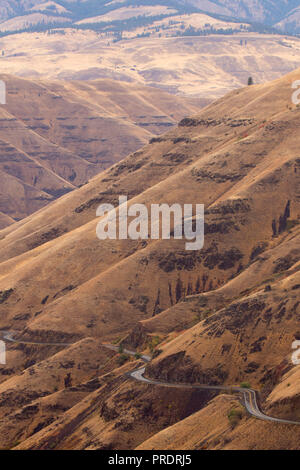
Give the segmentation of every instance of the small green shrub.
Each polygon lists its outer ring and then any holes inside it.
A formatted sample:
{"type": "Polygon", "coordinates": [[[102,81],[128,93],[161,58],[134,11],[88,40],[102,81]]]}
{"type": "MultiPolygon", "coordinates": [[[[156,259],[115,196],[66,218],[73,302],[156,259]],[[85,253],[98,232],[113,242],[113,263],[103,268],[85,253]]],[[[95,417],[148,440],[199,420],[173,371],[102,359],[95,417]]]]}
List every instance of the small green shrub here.
{"type": "Polygon", "coordinates": [[[251,388],[251,384],[248,382],[242,382],[240,385],[241,388],[249,389],[251,388]]]}
{"type": "Polygon", "coordinates": [[[129,360],[129,356],[125,354],[121,354],[118,358],[118,365],[121,366],[127,362],[129,360]]]}
{"type": "Polygon", "coordinates": [[[112,341],[112,344],[116,345],[116,344],[120,343],[120,342],[122,338],[120,337],[116,338],[116,339],[112,341]]]}
{"type": "Polygon", "coordinates": [[[232,428],[235,428],[240,421],[243,417],[243,411],[242,409],[232,408],[228,413],[228,419],[230,424],[232,428]]]}
{"type": "Polygon", "coordinates": [[[152,357],[154,359],[159,356],[162,352],[162,350],[160,349],[156,349],[153,354],[152,357]]]}
{"type": "Polygon", "coordinates": [[[148,342],[148,346],[150,350],[151,353],[153,353],[155,349],[161,342],[162,341],[160,337],[158,336],[154,336],[149,339],[148,342]]]}

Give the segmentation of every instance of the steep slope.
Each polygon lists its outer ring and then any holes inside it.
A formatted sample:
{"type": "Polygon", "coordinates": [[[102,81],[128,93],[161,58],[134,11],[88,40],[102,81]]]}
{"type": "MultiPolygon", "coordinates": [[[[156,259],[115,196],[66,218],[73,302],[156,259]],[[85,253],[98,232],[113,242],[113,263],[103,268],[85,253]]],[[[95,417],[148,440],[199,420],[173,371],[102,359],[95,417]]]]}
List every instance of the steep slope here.
{"type": "MultiPolygon", "coordinates": [[[[189,3],[205,11],[212,13],[216,13],[237,18],[245,18],[245,19],[263,24],[273,25],[280,21],[283,17],[291,12],[294,8],[299,6],[299,0],[284,0],[280,1],[268,0],[226,0],[202,2],[201,0],[189,0],[189,3]]],[[[289,31],[288,27],[286,30],[289,31]]]]}
{"type": "Polygon", "coordinates": [[[14,220],[5,214],[1,213],[0,214],[0,229],[2,229],[14,223],[14,220]]]}
{"type": "Polygon", "coordinates": [[[117,294],[122,300],[122,312],[134,320],[134,315],[151,314],[159,286],[161,286],[160,308],[167,308],[170,304],[168,281],[175,287],[179,270],[183,271],[183,281],[196,283],[197,277],[207,276],[206,288],[224,282],[249,262],[252,253],[258,244],[272,242],[272,220],[276,218],[277,230],[279,216],[284,213],[286,203],[290,201],[291,220],[298,220],[297,180],[298,108],[288,109],[292,81],[298,74],[294,73],[284,80],[235,92],[206,109],[200,117],[183,121],[178,129],[146,147],[72,194],[10,230],[3,232],[0,246],[2,259],[24,254],[1,265],[4,274],[14,265],[13,279],[9,273],[3,282],[9,289],[26,277],[27,289],[16,304],[17,292],[9,298],[15,315],[29,310],[26,306],[31,305],[29,316],[40,309],[39,305],[45,296],[50,297],[44,309],[45,313],[32,322],[36,327],[46,322],[46,329],[65,330],[65,318],[75,302],[77,306],[78,325],[75,318],[72,326],[73,332],[83,327],[81,305],[85,312],[85,322],[87,311],[93,319],[96,311],[101,311],[101,320],[95,319],[95,332],[113,328],[113,322],[103,322],[112,308],[111,301],[120,289],[120,279],[124,279],[124,293],[117,294]],[[146,244],[136,241],[107,241],[100,244],[95,235],[95,210],[100,202],[117,203],[119,194],[127,194],[132,201],[149,203],[156,202],[203,202],[208,211],[206,245],[200,254],[184,252],[182,242],[150,241],[146,244]],[[79,287],[53,303],[54,296],[68,285],[79,287]],[[143,294],[150,299],[144,313],[139,308],[139,299],[143,294]],[[144,267],[140,279],[132,283],[132,275],[142,263],[144,267]],[[84,255],[80,265],[74,266],[77,249],[84,255]],[[156,280],[148,287],[148,277],[153,270],[158,273],[156,280]],[[40,289],[37,294],[34,272],[38,273],[40,289]],[[50,288],[48,276],[50,265],[54,279],[50,288]],[[274,186],[281,197],[273,200],[274,186]],[[266,220],[264,205],[271,206],[266,220]],[[46,266],[44,282],[40,263],[46,266]],[[99,284],[105,289],[105,295],[100,295],[99,284]],[[233,214],[224,220],[223,211],[233,214]],[[277,96],[275,112],[273,100],[277,96]],[[101,306],[94,303],[101,298],[101,306]],[[136,298],[135,302],[127,303],[132,298],[136,298]],[[57,234],[67,234],[57,239],[57,234]],[[28,285],[34,286],[35,294],[28,285]],[[91,290],[98,293],[90,296],[91,290]],[[53,238],[53,242],[44,243],[53,238]]]}
{"type": "Polygon", "coordinates": [[[0,211],[12,219],[19,220],[44,206],[49,202],[85,183],[93,176],[143,145],[153,136],[163,132],[192,110],[197,110],[197,106],[181,98],[175,98],[160,90],[118,83],[111,80],[102,80],[90,82],[53,82],[22,79],[7,75],[1,75],[7,86],[7,104],[0,107],[0,180],[1,184],[0,211]]]}
{"type": "Polygon", "coordinates": [[[299,32],[300,26],[300,8],[298,5],[297,8],[296,8],[291,11],[282,19],[276,24],[276,28],[280,29],[284,31],[289,31],[295,34],[299,32]]]}
{"type": "Polygon", "coordinates": [[[13,0],[7,1],[9,0],[1,0],[0,5],[1,19],[6,19],[12,16],[17,14],[20,10],[21,9],[29,9],[33,6],[40,3],[40,0],[20,0],[22,1],[13,0]]]}
{"type": "Polygon", "coordinates": [[[46,27],[58,27],[62,24],[66,26],[74,24],[78,25],[95,24],[104,25],[103,31],[108,23],[113,29],[117,28],[121,30],[131,29],[135,25],[143,25],[154,19],[167,17],[171,17],[175,14],[195,10],[182,2],[174,0],[170,1],[166,1],[152,2],[140,0],[123,0],[119,2],[104,1],[98,2],[91,0],[66,1],[62,0],[52,1],[42,1],[40,0],[28,2],[23,0],[9,4],[4,0],[0,4],[0,20],[1,18],[0,31],[42,30],[46,27]]]}
{"type": "Polygon", "coordinates": [[[299,449],[299,434],[292,426],[290,429],[286,426],[280,424],[275,426],[270,423],[266,423],[255,420],[251,420],[242,410],[239,402],[235,397],[224,395],[216,398],[208,404],[208,406],[187,418],[155,435],[136,448],[139,450],[175,450],[179,449],[186,450],[290,450],[299,449]],[[237,425],[232,426],[228,418],[228,414],[234,410],[239,413],[241,417],[237,425]]]}
{"type": "Polygon", "coordinates": [[[7,367],[2,369],[1,391],[7,399],[0,408],[13,422],[9,435],[2,438],[2,446],[16,447],[18,415],[26,415],[26,425],[21,428],[19,448],[34,449],[102,449],[135,448],[139,446],[161,448],[174,430],[160,431],[179,422],[178,438],[182,448],[203,448],[207,439],[209,448],[278,448],[291,437],[289,448],[299,448],[299,427],[283,426],[269,438],[271,425],[247,420],[244,410],[232,432],[232,423],[226,415],[237,405],[237,396],[218,397],[209,404],[215,393],[175,390],[171,397],[167,389],[130,381],[124,374],[141,363],[121,353],[113,357],[108,370],[87,367],[85,374],[78,367],[77,354],[72,364],[69,357],[88,342],[89,355],[97,354],[100,342],[111,341],[153,353],[154,357],[146,369],[147,376],[175,382],[237,385],[246,381],[260,391],[261,408],[271,415],[300,420],[298,367],[291,362],[292,342],[299,337],[299,243],[300,231],[298,134],[300,111],[291,101],[292,84],[299,76],[299,70],[273,82],[233,91],[192,118],[183,119],[177,128],[151,140],[150,144],[94,178],[90,182],[22,221],[0,232],[0,277],[1,281],[0,326],[2,331],[14,331],[15,343],[10,344],[7,353],[7,367]],[[185,251],[184,240],[108,240],[100,242],[96,236],[96,209],[101,202],[116,205],[121,194],[127,195],[131,203],[203,203],[206,209],[204,249],[197,251],[185,251]],[[70,406],[61,411],[63,388],[71,388],[63,380],[65,371],[59,370],[59,389],[55,391],[55,383],[50,371],[56,370],[58,361],[65,363],[76,387],[84,381],[99,379],[99,385],[83,396],[78,389],[71,390],[70,406]],[[13,403],[13,385],[18,384],[26,401],[13,403]],[[203,424],[195,430],[196,415],[187,417],[198,410],[203,424]],[[48,412],[47,401],[58,405],[59,411],[48,412]],[[53,351],[53,342],[62,342],[61,352],[53,351]],[[193,443],[186,430],[190,422],[193,430],[193,443]],[[34,400],[34,407],[28,419],[28,408],[34,400]],[[26,380],[33,373],[32,383],[26,380]],[[213,412],[213,422],[207,422],[213,412]]]}

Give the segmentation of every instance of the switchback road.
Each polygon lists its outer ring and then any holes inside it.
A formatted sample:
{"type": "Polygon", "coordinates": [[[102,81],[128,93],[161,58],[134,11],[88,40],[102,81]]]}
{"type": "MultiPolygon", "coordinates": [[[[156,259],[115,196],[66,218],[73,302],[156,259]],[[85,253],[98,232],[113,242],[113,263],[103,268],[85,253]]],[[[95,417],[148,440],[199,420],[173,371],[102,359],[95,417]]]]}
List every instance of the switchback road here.
{"type": "MultiPolygon", "coordinates": [[[[300,422],[273,417],[264,414],[260,409],[257,402],[258,392],[253,389],[234,386],[224,386],[200,385],[180,383],[174,383],[145,377],[146,367],[140,367],[126,374],[126,376],[134,380],[150,385],[161,386],[171,388],[218,391],[222,392],[236,393],[241,395],[243,404],[246,410],[254,417],[261,420],[277,423],[293,425],[300,425],[300,422]]],[[[49,346],[71,346],[73,343],[62,343],[52,342],[48,343],[24,341],[18,339],[14,339],[14,332],[2,332],[3,339],[12,343],[49,346]]],[[[102,346],[119,353],[119,346],[104,343],[102,346]]],[[[139,355],[139,359],[147,363],[151,361],[151,357],[147,355],[139,355]]],[[[123,349],[123,353],[132,356],[137,356],[137,352],[126,349],[123,349]]]]}

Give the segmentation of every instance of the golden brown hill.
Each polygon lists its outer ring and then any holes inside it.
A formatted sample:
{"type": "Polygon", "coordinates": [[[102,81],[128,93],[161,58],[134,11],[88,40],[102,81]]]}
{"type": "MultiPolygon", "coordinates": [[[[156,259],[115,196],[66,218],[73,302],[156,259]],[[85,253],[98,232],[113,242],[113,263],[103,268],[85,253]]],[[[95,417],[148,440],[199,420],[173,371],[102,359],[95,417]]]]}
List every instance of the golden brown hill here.
{"type": "Polygon", "coordinates": [[[2,229],[14,223],[14,220],[5,214],[1,213],[0,214],[0,228],[2,229]]]}
{"type": "MultiPolygon", "coordinates": [[[[259,390],[262,408],[271,415],[300,420],[298,371],[291,361],[292,342],[299,337],[299,170],[298,154],[300,109],[291,103],[291,85],[300,75],[297,71],[279,80],[235,91],[204,109],[198,116],[182,120],[177,128],[152,140],[150,144],[94,178],[90,182],[22,221],[1,231],[0,250],[0,278],[1,282],[0,325],[3,330],[17,330],[15,336],[30,341],[51,342],[55,341],[74,342],[74,349],[89,337],[96,341],[124,341],[133,348],[154,352],[155,359],[147,366],[146,374],[166,380],[235,385],[246,381],[259,390]],[[119,194],[127,194],[131,202],[152,203],[204,203],[206,208],[205,245],[201,251],[188,252],[181,240],[159,241],[99,241],[96,236],[96,209],[101,202],[117,203],[119,194]]],[[[207,439],[211,448],[246,447],[280,448],[279,432],[263,441],[262,435],[272,424],[247,422],[244,415],[232,435],[227,415],[238,397],[218,398],[205,408],[212,395],[194,395],[178,390],[171,399],[167,390],[128,381],[123,373],[138,363],[131,363],[121,354],[115,359],[122,368],[109,373],[105,388],[98,388],[83,398],[70,401],[74,406],[63,413],[52,412],[59,419],[47,425],[50,415],[33,414],[34,427],[27,432],[23,427],[21,448],[129,448],[165,445],[165,435],[147,443],[153,435],[199,410],[205,421],[213,410],[214,422],[193,432],[195,446],[207,439]],[[214,432],[223,436],[218,442],[209,439],[214,432]],[[224,418],[218,419],[217,406],[224,418]]],[[[16,344],[9,352],[8,367],[3,369],[1,390],[7,394],[15,380],[23,387],[19,374],[25,368],[23,375],[28,376],[26,361],[33,360],[36,374],[32,387],[40,392],[44,390],[39,383],[46,376],[44,369],[58,362],[52,350],[37,350],[16,344]]],[[[74,364],[69,370],[76,384],[93,377],[81,375],[74,364]]],[[[183,421],[179,437],[183,449],[191,444],[183,421]]],[[[281,433],[286,441],[291,435],[290,426],[284,426],[281,433]]],[[[7,402],[12,419],[15,423],[16,406],[7,402]]],[[[60,358],[70,358],[70,348],[58,352],[60,358]]],[[[13,431],[2,446],[15,444],[13,431]]],[[[290,447],[297,448],[299,439],[291,440],[290,447]]],[[[53,393],[51,387],[44,392],[51,397],[53,393]]],[[[104,374],[95,370],[93,378],[104,374]]],[[[42,397],[34,393],[34,399],[40,401],[42,397]]],[[[299,429],[292,428],[299,438],[299,429]]]]}
{"type": "MultiPolygon", "coordinates": [[[[279,243],[286,233],[285,229],[274,239],[272,224],[279,230],[279,220],[290,200],[288,229],[297,223],[299,213],[298,196],[299,160],[297,156],[299,109],[290,105],[292,80],[299,74],[295,73],[269,84],[236,91],[208,107],[198,117],[183,120],[178,128],[165,135],[92,180],[89,184],[66,196],[32,217],[2,232],[0,247],[1,258],[8,261],[0,266],[3,290],[15,289],[1,309],[6,312],[4,324],[8,324],[21,313],[27,315],[27,321],[20,324],[39,332],[53,330],[61,333],[105,335],[113,331],[120,333],[120,322],[125,330],[138,319],[152,316],[159,292],[159,309],[164,310],[176,301],[175,291],[179,276],[187,292],[202,291],[214,289],[244,269],[263,250],[279,243]],[[146,244],[130,240],[100,242],[95,235],[96,220],[95,211],[101,202],[117,203],[119,194],[127,194],[131,201],[148,203],[159,202],[204,203],[207,211],[205,248],[199,252],[185,252],[183,241],[150,241],[146,244]],[[67,317],[72,314],[72,325],[68,326],[67,317]],[[86,330],[87,324],[92,324],[91,329],[86,330]]],[[[183,289],[178,298],[185,295],[183,289]]]]}
{"type": "Polygon", "coordinates": [[[290,450],[299,449],[299,433],[295,432],[295,428],[279,424],[274,426],[274,424],[251,419],[244,413],[238,400],[231,396],[225,395],[221,395],[209,403],[205,408],[172,426],[169,427],[150,438],[137,448],[139,450],[175,450],[179,449],[186,450],[290,450]],[[228,414],[233,410],[238,410],[242,413],[242,417],[238,425],[232,427],[228,418],[228,414]]]}
{"type": "MultiPolygon", "coordinates": [[[[31,420],[37,427],[41,421],[41,415],[46,416],[46,403],[52,401],[61,403],[69,396],[68,408],[65,401],[66,413],[59,413],[58,419],[47,425],[41,426],[40,432],[33,433],[31,427],[26,437],[21,443],[13,440],[13,429],[10,430],[10,436],[3,439],[7,447],[14,447],[19,444],[18,448],[39,450],[50,449],[85,449],[89,450],[104,449],[133,448],[163,428],[169,423],[175,423],[203,406],[211,397],[211,393],[197,394],[189,391],[184,393],[184,401],[182,391],[173,390],[171,403],[169,389],[160,388],[156,389],[128,381],[124,376],[137,362],[130,362],[99,378],[99,385],[97,389],[86,394],[80,401],[79,388],[68,389],[61,392],[59,397],[52,396],[36,401],[35,405],[39,407],[39,412],[32,413],[31,420]],[[73,403],[77,397],[77,404],[73,403]]],[[[18,414],[26,415],[26,407],[19,409],[18,414]]],[[[16,413],[10,415],[10,419],[16,419],[16,413]]],[[[21,426],[13,426],[14,430],[21,426]]]]}
{"type": "MultiPolygon", "coordinates": [[[[198,107],[182,98],[177,98],[157,89],[118,83],[111,80],[101,80],[90,82],[51,82],[22,79],[6,75],[1,76],[7,87],[7,104],[0,107],[0,211],[9,217],[6,224],[10,225],[10,219],[19,220],[44,206],[49,202],[83,184],[96,174],[145,144],[149,139],[171,127],[182,117],[196,111],[198,107]]],[[[1,226],[6,221],[2,218],[1,226]]]]}

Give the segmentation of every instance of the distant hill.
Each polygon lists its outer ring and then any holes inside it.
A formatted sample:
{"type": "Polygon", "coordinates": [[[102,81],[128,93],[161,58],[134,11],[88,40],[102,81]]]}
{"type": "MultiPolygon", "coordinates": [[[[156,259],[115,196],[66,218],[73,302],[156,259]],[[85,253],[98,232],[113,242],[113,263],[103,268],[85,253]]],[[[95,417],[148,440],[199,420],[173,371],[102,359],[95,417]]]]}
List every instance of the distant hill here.
{"type": "Polygon", "coordinates": [[[188,0],[187,3],[205,11],[215,14],[219,14],[241,19],[246,19],[247,21],[256,22],[263,24],[275,26],[287,16],[296,8],[300,6],[300,0],[211,0],[207,1],[197,0],[188,0]]]}
{"type": "Polygon", "coordinates": [[[192,0],[188,3],[200,8],[204,4],[205,11],[212,13],[220,13],[226,15],[232,16],[235,18],[244,19],[250,22],[256,22],[274,27],[275,28],[284,32],[296,34],[300,33],[300,0],[224,0],[204,2],[200,0],[192,0]]]}
{"type": "Polygon", "coordinates": [[[239,21],[241,20],[257,24],[256,29],[261,29],[258,24],[269,26],[287,32],[296,33],[300,31],[300,24],[299,0],[217,0],[168,0],[125,0],[114,2],[107,0],[59,0],[55,1],[29,0],[12,1],[0,0],[0,31],[4,32],[24,30],[39,30],[51,27],[68,26],[87,27],[105,30],[111,29],[120,31],[124,31],[138,26],[147,25],[158,19],[166,18],[181,14],[201,12],[226,20],[239,21]]]}

